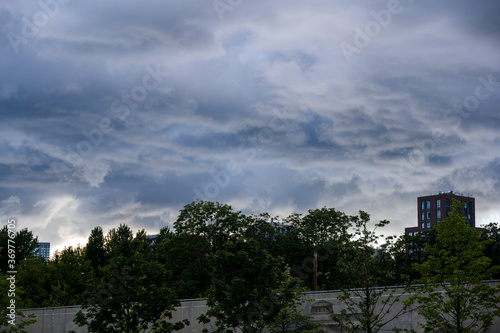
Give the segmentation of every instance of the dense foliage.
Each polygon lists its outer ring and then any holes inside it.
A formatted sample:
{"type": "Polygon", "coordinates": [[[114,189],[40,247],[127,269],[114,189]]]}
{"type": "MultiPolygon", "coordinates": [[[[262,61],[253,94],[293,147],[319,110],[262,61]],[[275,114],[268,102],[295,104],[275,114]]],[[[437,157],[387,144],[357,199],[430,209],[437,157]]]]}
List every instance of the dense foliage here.
{"type": "MultiPolygon", "coordinates": [[[[16,243],[19,250],[17,267],[18,293],[17,304],[19,308],[80,305],[86,310],[77,317],[76,323],[88,326],[91,332],[107,331],[140,332],[146,328],[161,331],[173,331],[188,323],[165,324],[179,299],[206,297],[211,310],[199,320],[211,324],[213,329],[222,332],[238,328],[244,331],[261,331],[265,326],[275,331],[299,327],[308,321],[294,310],[300,303],[294,292],[314,289],[313,258],[317,258],[317,290],[340,289],[346,291],[343,297],[351,312],[357,312],[361,316],[350,323],[341,312],[333,319],[341,322],[346,331],[361,329],[368,332],[376,332],[398,314],[375,312],[375,305],[382,301],[379,296],[387,292],[384,286],[407,285],[416,281],[423,281],[429,285],[448,281],[458,271],[461,277],[475,277],[474,284],[483,277],[499,277],[500,273],[492,268],[499,263],[500,229],[497,224],[489,224],[482,233],[461,227],[458,222],[441,222],[435,229],[413,236],[387,237],[382,245],[378,231],[389,221],[370,222],[370,216],[365,212],[350,216],[333,208],[320,208],[282,218],[273,217],[267,214],[247,215],[233,210],[231,206],[213,202],[195,201],[181,210],[172,230],[165,226],[151,243],[143,229],[134,233],[128,226],[122,225],[105,233],[99,225],[92,230],[84,247],[67,247],[47,261],[34,256],[37,240],[27,229],[18,232],[16,243]],[[473,266],[438,268],[449,263],[439,261],[450,246],[474,249],[457,259],[474,258],[473,266]],[[357,288],[361,303],[351,302],[347,292],[348,288],[357,288]],[[287,233],[278,232],[278,220],[288,227],[287,233]],[[448,244],[448,239],[454,239],[461,244],[448,244]],[[440,276],[432,275],[436,270],[440,276]]],[[[4,227],[0,232],[1,267],[5,273],[5,231],[4,227]]],[[[394,295],[385,308],[399,300],[394,295]]],[[[418,301],[425,305],[426,300],[422,298],[418,301]]]]}
{"type": "Polygon", "coordinates": [[[481,239],[481,232],[468,226],[460,202],[455,201],[452,211],[447,219],[439,223],[435,228],[437,234],[435,243],[426,245],[425,251],[430,255],[425,262],[413,266],[421,273],[423,286],[412,300],[418,304],[418,311],[427,320],[419,324],[428,332],[434,332],[437,327],[443,332],[465,333],[482,332],[487,332],[493,323],[493,319],[500,315],[500,297],[497,289],[480,282],[491,277],[498,271],[498,266],[492,266],[492,260],[485,255],[486,245],[493,243],[492,239],[485,241],[481,239]]]}

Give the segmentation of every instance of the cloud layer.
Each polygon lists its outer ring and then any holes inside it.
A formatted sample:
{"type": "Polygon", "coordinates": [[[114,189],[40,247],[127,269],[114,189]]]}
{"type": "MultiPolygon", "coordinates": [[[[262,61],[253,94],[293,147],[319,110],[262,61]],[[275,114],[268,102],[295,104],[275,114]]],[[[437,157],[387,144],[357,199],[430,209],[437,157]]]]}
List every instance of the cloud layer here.
{"type": "Polygon", "coordinates": [[[0,72],[0,218],[16,217],[20,227],[27,227],[57,248],[83,242],[96,224],[108,229],[122,223],[154,233],[174,221],[179,208],[197,198],[228,203],[247,213],[267,211],[281,216],[327,205],[354,215],[360,208],[372,214],[373,219],[391,219],[388,233],[402,234],[404,227],[416,224],[416,196],[452,189],[476,196],[478,223],[500,222],[500,112],[500,4],[493,1],[316,1],[186,1],[121,2],[50,0],[36,2],[4,0],[0,5],[0,72]]]}

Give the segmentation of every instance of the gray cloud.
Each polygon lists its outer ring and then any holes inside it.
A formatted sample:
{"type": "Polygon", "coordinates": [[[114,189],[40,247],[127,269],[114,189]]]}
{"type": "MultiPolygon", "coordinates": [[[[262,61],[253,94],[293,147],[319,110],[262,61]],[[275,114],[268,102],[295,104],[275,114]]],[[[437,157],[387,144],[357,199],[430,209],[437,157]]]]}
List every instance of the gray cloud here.
{"type": "Polygon", "coordinates": [[[161,1],[116,3],[92,1],[62,4],[29,36],[26,24],[44,12],[38,3],[6,1],[0,6],[0,72],[0,214],[3,219],[16,215],[20,226],[30,227],[41,239],[51,241],[56,248],[84,241],[93,226],[101,225],[108,229],[122,223],[154,232],[174,221],[179,207],[197,198],[231,203],[236,209],[251,213],[267,211],[281,216],[327,205],[354,215],[360,208],[369,212],[373,218],[393,220],[389,233],[402,234],[404,226],[413,225],[416,196],[449,189],[475,193],[478,205],[478,221],[499,219],[498,139],[500,90],[499,4],[491,1],[401,1],[397,11],[384,18],[389,2],[361,0],[347,3],[339,1],[242,2],[228,11],[219,14],[211,2],[192,0],[175,3],[161,1]],[[347,43],[357,50],[347,58],[340,47],[347,43]],[[380,28],[367,32],[378,20],[380,28]],[[12,41],[12,32],[24,40],[12,41]]]}

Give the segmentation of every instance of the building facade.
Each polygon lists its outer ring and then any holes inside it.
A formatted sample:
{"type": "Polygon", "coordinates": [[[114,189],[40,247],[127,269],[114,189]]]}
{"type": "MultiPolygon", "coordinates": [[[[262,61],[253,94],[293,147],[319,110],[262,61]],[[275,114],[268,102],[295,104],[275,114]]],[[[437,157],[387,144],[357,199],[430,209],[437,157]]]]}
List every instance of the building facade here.
{"type": "Polygon", "coordinates": [[[50,242],[39,242],[38,245],[38,250],[37,255],[42,258],[43,258],[48,261],[50,258],[50,242]]]}
{"type": "Polygon", "coordinates": [[[475,227],[475,200],[472,196],[455,193],[451,191],[448,192],[440,192],[435,195],[423,196],[417,198],[417,220],[418,222],[416,227],[405,228],[405,233],[412,235],[419,232],[433,228],[438,222],[447,218],[451,210],[452,202],[452,198],[462,203],[464,217],[466,217],[466,220],[470,227],[475,227]]]}

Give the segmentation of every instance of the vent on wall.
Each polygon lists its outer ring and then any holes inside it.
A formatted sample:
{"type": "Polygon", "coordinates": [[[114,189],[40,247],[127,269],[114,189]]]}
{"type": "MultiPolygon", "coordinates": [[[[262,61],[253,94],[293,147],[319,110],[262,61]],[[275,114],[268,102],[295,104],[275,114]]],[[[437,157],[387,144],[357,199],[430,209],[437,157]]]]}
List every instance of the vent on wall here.
{"type": "Polygon", "coordinates": [[[332,313],[333,309],[333,308],[332,304],[326,301],[320,301],[311,305],[311,314],[319,314],[332,313]]]}

